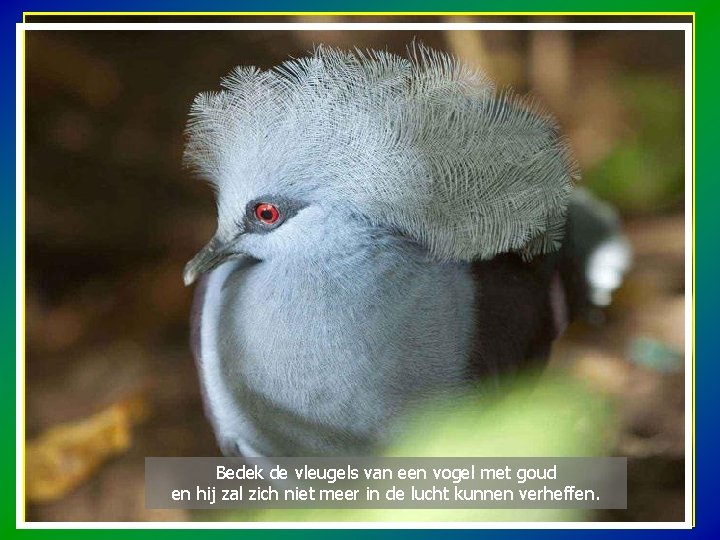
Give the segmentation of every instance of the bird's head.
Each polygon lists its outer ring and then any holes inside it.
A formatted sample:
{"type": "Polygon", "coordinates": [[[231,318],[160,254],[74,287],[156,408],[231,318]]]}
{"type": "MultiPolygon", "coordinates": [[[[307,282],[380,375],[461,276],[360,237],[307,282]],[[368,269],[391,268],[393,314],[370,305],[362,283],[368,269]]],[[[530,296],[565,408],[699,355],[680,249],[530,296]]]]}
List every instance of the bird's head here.
{"type": "Polygon", "coordinates": [[[217,193],[218,225],[214,239],[185,267],[186,284],[227,259],[248,255],[261,260],[281,255],[311,256],[332,253],[334,247],[347,246],[355,230],[375,227],[403,237],[423,247],[437,261],[466,261],[491,258],[500,253],[515,251],[527,257],[557,249],[562,237],[568,198],[575,175],[572,160],[552,118],[507,92],[498,92],[484,75],[468,68],[447,55],[413,44],[405,57],[379,51],[347,52],[319,46],[309,57],[288,61],[266,72],[253,67],[238,67],[222,81],[222,91],[199,94],[191,107],[185,162],[213,185],[217,193]]]}

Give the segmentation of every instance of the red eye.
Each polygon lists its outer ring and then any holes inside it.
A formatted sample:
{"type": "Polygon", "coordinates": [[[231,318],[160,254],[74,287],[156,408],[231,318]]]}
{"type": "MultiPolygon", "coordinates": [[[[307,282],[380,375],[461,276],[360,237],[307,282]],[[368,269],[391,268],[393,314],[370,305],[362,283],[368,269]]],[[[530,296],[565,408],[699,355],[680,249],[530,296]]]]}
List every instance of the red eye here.
{"type": "Polygon", "coordinates": [[[279,210],[274,205],[267,203],[259,203],[255,208],[255,215],[258,220],[263,223],[269,225],[273,224],[277,222],[280,216],[279,210]]]}

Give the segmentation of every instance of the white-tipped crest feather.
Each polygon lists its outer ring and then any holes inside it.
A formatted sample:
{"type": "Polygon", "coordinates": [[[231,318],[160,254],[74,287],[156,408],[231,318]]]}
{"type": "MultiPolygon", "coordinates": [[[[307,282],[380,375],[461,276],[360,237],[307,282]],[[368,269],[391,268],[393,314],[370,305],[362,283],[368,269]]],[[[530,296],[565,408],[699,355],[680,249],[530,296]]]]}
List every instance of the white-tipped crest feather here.
{"type": "Polygon", "coordinates": [[[508,92],[497,92],[490,80],[447,55],[413,43],[406,59],[384,51],[348,52],[320,46],[308,57],[288,61],[267,72],[253,67],[239,67],[222,80],[222,91],[200,94],[193,103],[187,130],[186,162],[215,185],[219,191],[291,194],[311,200],[337,201],[379,224],[396,229],[427,247],[431,254],[441,260],[489,259],[501,252],[517,251],[527,257],[557,249],[562,238],[566,210],[575,172],[567,147],[552,118],[508,92]]]}

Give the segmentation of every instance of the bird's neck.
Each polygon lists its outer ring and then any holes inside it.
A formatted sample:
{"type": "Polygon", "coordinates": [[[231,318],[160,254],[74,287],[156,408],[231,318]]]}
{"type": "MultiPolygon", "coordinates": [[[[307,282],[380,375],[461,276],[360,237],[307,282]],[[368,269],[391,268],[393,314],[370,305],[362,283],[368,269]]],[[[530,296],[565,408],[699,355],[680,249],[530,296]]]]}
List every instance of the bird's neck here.
{"type": "MultiPolygon", "coordinates": [[[[289,261],[267,261],[230,275],[225,291],[226,313],[234,313],[225,319],[225,370],[240,389],[236,394],[251,409],[259,402],[268,404],[261,414],[282,416],[276,422],[292,424],[300,419],[372,440],[378,429],[413,399],[464,381],[472,336],[474,287],[467,268],[460,265],[430,263],[418,250],[357,251],[352,257],[302,264],[289,261]]],[[[308,452],[321,451],[308,442],[308,452]]]]}

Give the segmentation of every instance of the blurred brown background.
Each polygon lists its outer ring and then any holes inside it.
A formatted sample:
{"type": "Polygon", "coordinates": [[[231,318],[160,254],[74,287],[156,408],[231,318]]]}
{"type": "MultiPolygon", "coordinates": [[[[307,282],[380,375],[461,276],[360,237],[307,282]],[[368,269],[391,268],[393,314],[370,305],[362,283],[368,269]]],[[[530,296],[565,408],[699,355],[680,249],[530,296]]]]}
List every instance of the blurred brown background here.
{"type": "Polygon", "coordinates": [[[684,330],[683,33],[678,31],[460,31],[456,32],[354,31],[31,31],[26,34],[26,252],[26,347],[28,483],[27,520],[99,520],[190,519],[183,511],[145,511],[143,497],[144,456],[218,455],[210,428],[204,420],[196,375],[188,344],[188,319],[192,290],[182,287],[182,265],[210,238],[214,228],[214,204],[210,189],[181,169],[183,130],[189,104],[197,92],[217,88],[220,77],[239,64],[272,65],[310,50],[315,43],[388,49],[400,53],[414,37],[435,48],[447,50],[488,72],[501,85],[536,94],[560,120],[579,159],[586,185],[619,207],[635,250],[634,268],[611,309],[591,321],[574,324],[555,349],[554,362],[578,373],[617,402],[622,420],[615,453],[631,457],[628,512],[597,514],[596,519],[683,520],[684,414],[684,330]]]}

